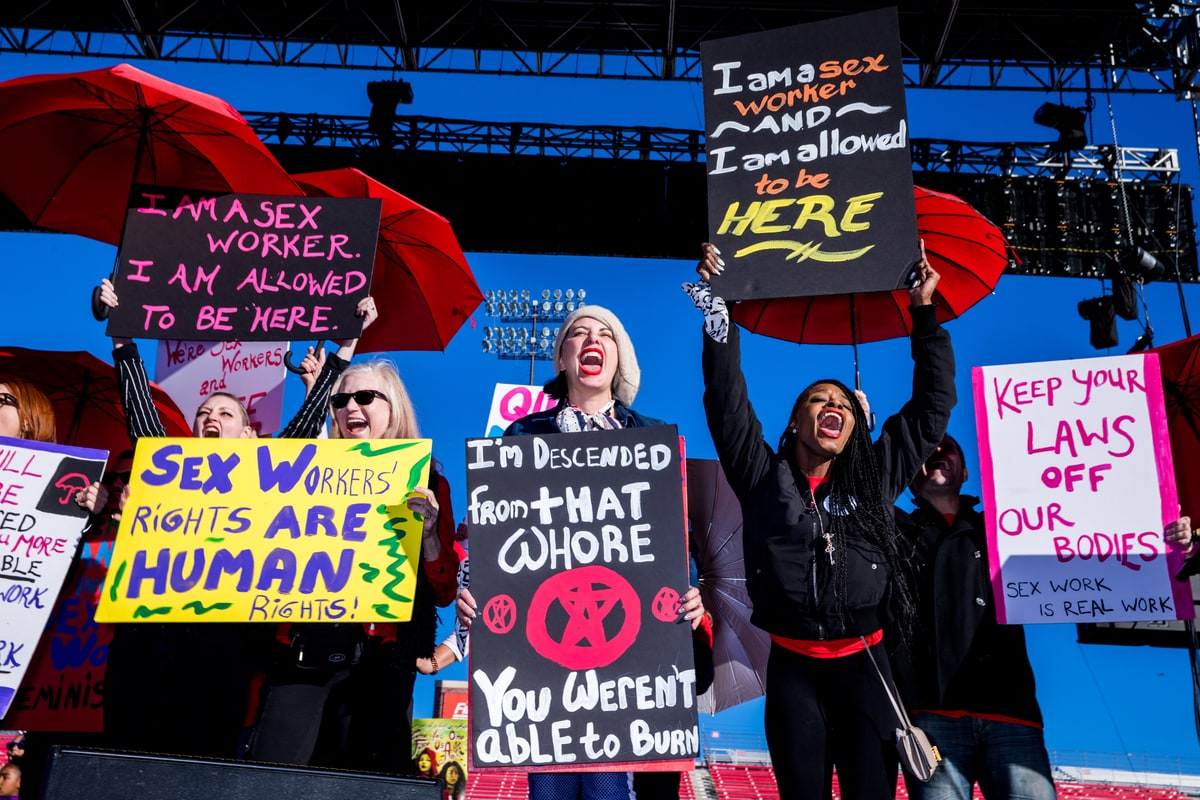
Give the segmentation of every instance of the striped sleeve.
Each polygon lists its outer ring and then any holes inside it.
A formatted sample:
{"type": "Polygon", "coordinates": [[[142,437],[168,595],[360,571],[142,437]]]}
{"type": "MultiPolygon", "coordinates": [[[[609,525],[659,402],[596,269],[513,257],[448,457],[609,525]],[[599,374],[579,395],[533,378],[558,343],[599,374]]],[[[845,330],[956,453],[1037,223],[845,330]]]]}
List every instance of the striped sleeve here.
{"type": "Polygon", "coordinates": [[[340,375],[349,365],[348,361],[334,354],[329,354],[316,382],[292,420],[277,434],[276,438],[287,438],[310,439],[317,438],[327,415],[330,395],[333,386],[340,375]]]}
{"type": "Polygon", "coordinates": [[[130,343],[113,350],[114,366],[117,375],[120,395],[125,412],[127,429],[131,444],[136,447],[138,439],[144,436],[155,437],[166,437],[166,430],[153,401],[148,377],[136,344],[130,343]]]}

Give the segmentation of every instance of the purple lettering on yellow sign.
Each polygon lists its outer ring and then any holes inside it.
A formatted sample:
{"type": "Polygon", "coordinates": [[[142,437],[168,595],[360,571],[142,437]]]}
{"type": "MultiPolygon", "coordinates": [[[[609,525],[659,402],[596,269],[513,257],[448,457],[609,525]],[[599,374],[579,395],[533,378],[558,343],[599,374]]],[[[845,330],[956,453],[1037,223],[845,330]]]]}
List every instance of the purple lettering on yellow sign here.
{"type": "Polygon", "coordinates": [[[135,456],[130,495],[123,513],[110,575],[96,618],[106,622],[144,619],[207,621],[405,621],[411,616],[421,536],[421,519],[407,508],[407,498],[416,486],[425,486],[431,457],[429,440],[208,440],[190,439],[141,439],[135,456]]]}

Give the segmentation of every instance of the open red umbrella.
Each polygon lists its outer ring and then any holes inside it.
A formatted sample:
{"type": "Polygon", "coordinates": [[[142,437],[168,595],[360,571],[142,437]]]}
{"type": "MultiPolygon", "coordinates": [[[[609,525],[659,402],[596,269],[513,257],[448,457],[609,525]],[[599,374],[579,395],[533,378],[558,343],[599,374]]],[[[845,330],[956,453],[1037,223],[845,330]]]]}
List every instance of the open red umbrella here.
{"type": "MultiPolygon", "coordinates": [[[[116,375],[113,366],[84,351],[46,351],[12,347],[0,347],[0,374],[20,377],[36,385],[53,404],[56,418],[57,438],[59,443],[106,450],[112,455],[130,447],[116,375]]],[[[153,400],[169,436],[191,436],[191,427],[183,414],[164,390],[151,383],[153,400]]]]}
{"type": "MultiPolygon", "coordinates": [[[[938,319],[944,322],[960,315],[992,291],[1009,262],[1017,259],[998,227],[964,201],[951,195],[914,186],[918,233],[925,244],[928,260],[941,277],[935,296],[938,319]]],[[[774,338],[806,344],[857,344],[901,337],[910,334],[908,290],[903,290],[740,301],[732,307],[731,318],[748,330],[774,338]]]]}
{"type": "Polygon", "coordinates": [[[1200,517],[1200,334],[1155,348],[1150,351],[1158,354],[1177,491],[1183,514],[1191,516],[1195,520],[1200,517]]]}
{"type": "Polygon", "coordinates": [[[386,305],[378,320],[363,334],[358,346],[358,352],[401,350],[443,350],[484,298],[448,220],[356,169],[346,168],[331,171],[307,173],[292,176],[308,195],[353,198],[369,197],[382,199],[380,229],[370,293],[386,305]]]}
{"type": "Polygon", "coordinates": [[[232,192],[297,195],[301,192],[241,115],[222,99],[163,80],[124,63],[110,68],[74,73],[25,76],[0,83],[0,189],[33,223],[54,230],[77,234],[112,244],[119,244],[132,187],[145,185],[221,194],[232,192]]]}
{"type": "Polygon", "coordinates": [[[750,623],[752,607],[746,588],[741,509],[718,461],[688,458],[686,463],[689,521],[699,575],[698,584],[706,610],[713,615],[713,658],[715,670],[712,688],[698,698],[698,711],[711,714],[763,695],[765,691],[766,667],[771,643],[767,633],[750,623]]]}

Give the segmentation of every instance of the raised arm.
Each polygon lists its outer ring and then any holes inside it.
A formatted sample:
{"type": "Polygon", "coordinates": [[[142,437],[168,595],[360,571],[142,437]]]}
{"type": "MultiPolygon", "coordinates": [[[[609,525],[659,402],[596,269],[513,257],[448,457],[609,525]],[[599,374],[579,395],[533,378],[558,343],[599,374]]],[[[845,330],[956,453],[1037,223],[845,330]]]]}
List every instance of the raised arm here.
{"type": "MultiPolygon", "coordinates": [[[[144,436],[155,437],[166,437],[166,429],[154,404],[147,373],[136,344],[129,338],[113,337],[113,358],[122,404],[125,411],[127,430],[132,445],[136,447],[138,439],[144,436]]],[[[100,301],[109,308],[118,306],[118,299],[114,286],[107,278],[101,284],[100,301]]]]}
{"type": "Polygon", "coordinates": [[[885,497],[890,503],[895,501],[942,439],[948,425],[950,414],[957,401],[955,382],[956,367],[949,334],[937,321],[933,296],[940,277],[926,259],[922,242],[922,259],[916,269],[917,280],[910,290],[912,331],[910,338],[912,356],[914,363],[911,398],[899,411],[884,422],[880,437],[875,444],[885,497]]]}
{"type": "MultiPolygon", "coordinates": [[[[277,438],[317,438],[327,415],[330,394],[337,379],[348,366],[357,346],[358,338],[343,341],[335,353],[321,357],[311,349],[302,362],[302,367],[306,374],[302,377],[307,393],[301,406],[290,422],[278,433],[277,438]],[[312,373],[317,370],[315,380],[311,379],[312,373]]],[[[360,299],[356,313],[364,319],[363,326],[364,330],[379,317],[373,297],[360,299]]]]}
{"type": "Polygon", "coordinates": [[[730,324],[724,300],[713,295],[706,279],[723,268],[723,262],[714,246],[706,243],[697,270],[703,280],[695,284],[685,284],[684,289],[697,307],[705,316],[702,367],[705,386],[704,403],[709,430],[728,481],[739,498],[745,499],[772,468],[771,450],[763,438],[761,426],[749,401],[747,388],[740,364],[740,335],[736,326],[730,324]]]}

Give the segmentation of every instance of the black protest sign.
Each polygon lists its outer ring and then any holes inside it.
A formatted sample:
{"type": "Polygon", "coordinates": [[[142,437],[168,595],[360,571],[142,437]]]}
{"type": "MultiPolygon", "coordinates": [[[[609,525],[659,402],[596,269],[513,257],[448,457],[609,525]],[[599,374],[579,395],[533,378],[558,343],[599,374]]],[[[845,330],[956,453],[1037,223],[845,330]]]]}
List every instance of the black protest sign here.
{"type": "Polygon", "coordinates": [[[663,425],[629,430],[468,440],[467,458],[473,594],[479,611],[471,632],[470,686],[472,748],[475,765],[529,768],[570,765],[585,769],[624,762],[693,759],[699,750],[691,627],[677,619],[678,599],[687,589],[689,575],[682,504],[680,447],[676,427],[663,425]]]}
{"type": "Polygon", "coordinates": [[[897,16],[894,8],[704,43],[702,49],[707,155],[709,234],[729,267],[712,281],[716,292],[729,299],[788,297],[899,289],[919,256],[897,16]]]}
{"type": "Polygon", "coordinates": [[[120,304],[110,312],[107,333],[112,336],[213,341],[281,341],[310,338],[355,338],[361,331],[361,319],[354,314],[358,301],[369,293],[382,201],[368,198],[341,199],[228,194],[223,196],[187,195],[169,200],[167,192],[142,191],[128,211],[115,282],[120,304]]]}

